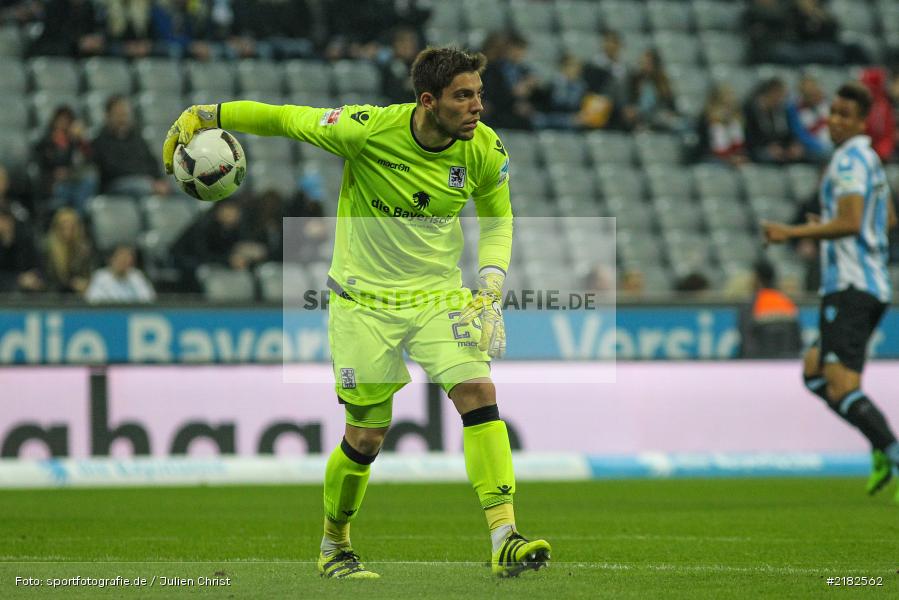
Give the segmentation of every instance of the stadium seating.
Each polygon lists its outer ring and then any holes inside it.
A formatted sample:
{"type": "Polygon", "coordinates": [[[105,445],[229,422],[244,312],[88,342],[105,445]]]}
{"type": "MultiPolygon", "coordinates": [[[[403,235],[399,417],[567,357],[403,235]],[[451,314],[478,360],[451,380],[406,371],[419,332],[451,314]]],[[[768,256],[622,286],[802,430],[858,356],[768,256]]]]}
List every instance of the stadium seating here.
{"type": "Polygon", "coordinates": [[[131,197],[124,196],[101,195],[92,198],[88,205],[88,211],[93,239],[97,249],[103,252],[110,250],[119,244],[133,244],[141,231],[142,226],[140,213],[136,203],[131,197]]]}
{"type": "Polygon", "coordinates": [[[201,265],[197,271],[197,277],[201,284],[205,298],[211,302],[252,302],[255,298],[255,281],[253,275],[246,271],[238,271],[215,265],[201,265]]]}
{"type": "MultiPolygon", "coordinates": [[[[760,250],[756,232],[758,218],[790,220],[817,191],[819,167],[805,163],[783,167],[748,165],[738,170],[711,164],[689,165],[684,136],[680,133],[597,131],[586,133],[500,130],[499,134],[511,156],[513,205],[520,224],[532,217],[614,216],[618,223],[619,264],[643,272],[649,291],[667,291],[674,278],[702,259],[709,275],[746,269],[760,250]]],[[[94,134],[102,122],[106,98],[114,92],[132,96],[143,137],[156,152],[169,125],[188,104],[246,98],[269,102],[332,106],[352,102],[381,103],[380,74],[374,63],[357,60],[328,61],[311,59],[211,61],[149,59],[26,57],[27,35],[13,26],[0,26],[0,124],[8,134],[0,138],[0,163],[26,171],[33,144],[60,103],[74,106],[94,134]]],[[[780,65],[747,65],[747,43],[740,30],[744,3],[724,0],[462,0],[429,3],[433,10],[424,30],[431,42],[481,41],[491,31],[512,26],[529,41],[529,59],[538,75],[551,77],[564,51],[592,61],[601,51],[602,31],[615,30],[621,34],[625,61],[634,65],[645,48],[657,47],[668,71],[679,111],[696,119],[712,86],[726,82],[743,99],[761,79],[778,76],[794,87],[801,70],[780,65]]],[[[100,196],[89,203],[90,228],[100,247],[109,248],[119,240],[136,240],[160,269],[172,236],[192,218],[193,200],[150,198],[139,202],[100,196]]],[[[326,214],[334,215],[342,174],[342,159],[283,138],[242,138],[251,164],[247,185],[254,190],[275,189],[284,194],[294,194],[301,179],[319,179],[326,214]]],[[[838,18],[846,40],[858,41],[877,57],[899,47],[899,4],[893,0],[832,0],[827,4],[838,18]]],[[[546,251],[533,253],[522,281],[546,275],[552,260],[565,257],[583,271],[591,257],[583,230],[562,225],[559,233],[565,241],[546,251]]],[[[244,275],[235,280],[242,290],[237,300],[255,295],[276,302],[287,267],[264,265],[246,276],[257,279],[259,288],[248,293],[244,275]]],[[[811,65],[804,70],[817,76],[828,94],[857,72],[851,67],[811,65]]],[[[293,270],[304,282],[320,282],[326,262],[322,260],[293,270]]],[[[208,297],[224,298],[222,278],[213,273],[204,287],[208,297]]],[[[899,165],[886,166],[893,185],[899,182],[899,165]]],[[[783,258],[788,270],[799,264],[789,252],[783,258]]],[[[537,240],[524,224],[523,240],[537,240]]],[[[315,251],[315,257],[326,260],[325,252],[315,251]]],[[[463,261],[474,261],[468,249],[463,261]]]]}

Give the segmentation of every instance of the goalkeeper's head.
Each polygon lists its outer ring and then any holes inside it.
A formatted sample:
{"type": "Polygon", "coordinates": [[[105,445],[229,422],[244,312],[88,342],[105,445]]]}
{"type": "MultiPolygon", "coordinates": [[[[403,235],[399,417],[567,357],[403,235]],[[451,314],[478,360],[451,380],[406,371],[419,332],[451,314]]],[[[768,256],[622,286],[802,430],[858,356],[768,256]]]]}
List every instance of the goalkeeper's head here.
{"type": "Polygon", "coordinates": [[[468,140],[472,139],[483,109],[482,98],[483,88],[481,77],[488,61],[482,53],[470,53],[455,47],[430,48],[419,53],[411,67],[411,77],[418,107],[425,110],[432,125],[442,134],[453,139],[468,140]]]}

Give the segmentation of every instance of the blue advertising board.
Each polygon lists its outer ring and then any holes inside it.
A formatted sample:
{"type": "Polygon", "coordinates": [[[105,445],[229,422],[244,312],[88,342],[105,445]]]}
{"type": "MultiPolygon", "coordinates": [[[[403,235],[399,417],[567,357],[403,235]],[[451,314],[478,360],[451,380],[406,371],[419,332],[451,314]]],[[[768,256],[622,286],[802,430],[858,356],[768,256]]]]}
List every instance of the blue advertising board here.
{"type": "MultiPolygon", "coordinates": [[[[329,360],[326,311],[302,311],[283,313],[279,308],[164,308],[96,309],[71,309],[0,310],[0,364],[199,363],[310,362],[329,360]]],[[[627,307],[608,311],[507,311],[506,316],[509,360],[666,359],[725,359],[735,357],[739,348],[736,307],[627,307]]],[[[892,311],[887,314],[871,341],[871,355],[882,358],[899,358],[899,313],[892,311]]],[[[814,338],[817,321],[817,307],[803,307],[800,317],[806,341],[814,338]]]]}

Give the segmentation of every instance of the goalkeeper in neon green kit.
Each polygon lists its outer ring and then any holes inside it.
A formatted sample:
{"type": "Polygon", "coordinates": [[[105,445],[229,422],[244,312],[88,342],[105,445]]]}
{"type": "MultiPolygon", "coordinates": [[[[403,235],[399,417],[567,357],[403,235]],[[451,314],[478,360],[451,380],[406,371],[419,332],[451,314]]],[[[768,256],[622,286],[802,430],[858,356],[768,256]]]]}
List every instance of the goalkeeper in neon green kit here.
{"type": "Polygon", "coordinates": [[[324,534],[317,568],[324,578],[374,578],[379,576],[364,566],[350,544],[350,523],[359,513],[371,469],[391,422],[393,395],[410,380],[403,358],[404,349],[446,391],[463,419],[465,467],[486,516],[492,539],[492,570],[498,576],[511,576],[547,565],[551,546],[544,540],[529,541],[516,532],[512,502],[515,483],[507,429],[498,412],[495,388],[489,377],[489,361],[505,352],[505,335],[501,307],[502,286],[511,256],[512,216],[509,189],[509,156],[495,132],[478,121],[483,110],[481,76],[487,59],[455,48],[429,48],[420,53],[410,70],[417,103],[380,107],[360,105],[329,109],[241,101],[189,107],[171,128],[163,149],[164,164],[171,173],[177,143],[186,144],[198,129],[216,127],[257,135],[290,137],[310,143],[346,159],[339,201],[334,254],[328,279],[333,298],[329,307],[329,337],[339,403],[345,405],[346,433],[327,461],[324,485],[324,534]],[[474,294],[463,288],[458,263],[463,243],[458,215],[470,197],[474,199],[479,221],[479,288],[474,294]]]}

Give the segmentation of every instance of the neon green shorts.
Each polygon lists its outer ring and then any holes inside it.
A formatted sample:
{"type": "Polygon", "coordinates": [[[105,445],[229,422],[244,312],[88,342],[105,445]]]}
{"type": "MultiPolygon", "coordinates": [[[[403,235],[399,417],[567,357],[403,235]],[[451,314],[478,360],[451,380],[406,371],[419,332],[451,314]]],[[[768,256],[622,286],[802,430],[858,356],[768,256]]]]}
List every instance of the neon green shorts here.
{"type": "Polygon", "coordinates": [[[402,308],[375,308],[332,294],[329,309],[329,338],[337,395],[346,406],[347,423],[361,427],[387,427],[391,421],[393,395],[411,380],[405,361],[404,353],[424,369],[431,381],[440,384],[447,393],[457,384],[471,379],[489,376],[489,355],[477,348],[480,332],[476,325],[461,326],[457,321],[461,307],[471,301],[471,292],[465,289],[462,301],[445,301],[439,298],[419,305],[402,308]]]}

